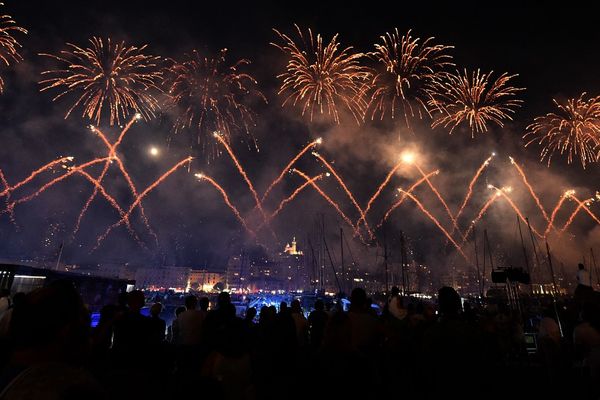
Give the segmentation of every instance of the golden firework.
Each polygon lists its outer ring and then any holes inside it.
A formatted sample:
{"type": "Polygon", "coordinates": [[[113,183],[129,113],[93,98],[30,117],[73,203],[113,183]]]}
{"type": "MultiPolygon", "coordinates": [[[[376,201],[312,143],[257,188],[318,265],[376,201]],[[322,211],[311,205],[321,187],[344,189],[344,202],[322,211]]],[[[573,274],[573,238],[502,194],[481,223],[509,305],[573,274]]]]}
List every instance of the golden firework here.
{"type": "Polygon", "coordinates": [[[275,29],[276,33],[284,44],[270,43],[285,53],[288,58],[285,72],[277,76],[282,82],[279,93],[285,96],[284,106],[289,103],[302,106],[302,115],[308,114],[312,122],[315,110],[323,114],[326,110],[336,123],[340,123],[339,108],[343,106],[352,113],[357,122],[361,121],[366,103],[362,95],[362,89],[369,76],[368,69],[359,63],[365,54],[354,52],[352,47],[341,48],[337,34],[326,44],[320,34],[314,35],[310,28],[305,35],[297,24],[296,26],[299,42],[275,29]]]}
{"type": "Polygon", "coordinates": [[[90,46],[85,48],[67,42],[68,50],[61,51],[59,55],[41,54],[57,61],[61,64],[61,68],[42,72],[47,78],[41,81],[42,91],[50,90],[56,88],[62,91],[52,100],[56,101],[71,94],[75,94],[75,101],[66,114],[65,119],[78,107],[82,107],[82,117],[86,117],[100,126],[104,112],[108,111],[110,125],[121,124],[130,114],[139,113],[146,119],[152,118],[160,106],[153,92],[160,92],[159,85],[162,75],[160,71],[161,57],[143,54],[147,46],[126,46],[124,42],[116,43],[109,38],[105,39],[94,37],[89,40],[90,46]]]}
{"type": "Polygon", "coordinates": [[[493,81],[491,73],[481,73],[480,70],[474,71],[470,75],[465,69],[462,75],[457,70],[456,74],[446,74],[435,81],[433,85],[432,96],[428,104],[438,112],[432,123],[433,128],[440,126],[450,129],[451,134],[461,123],[467,123],[471,131],[472,138],[477,133],[487,132],[489,123],[494,123],[503,128],[505,120],[512,120],[512,115],[521,104],[522,100],[516,98],[517,93],[525,89],[510,86],[509,81],[517,75],[509,75],[505,72],[493,81]]]}
{"type": "Polygon", "coordinates": [[[226,64],[227,49],[222,49],[217,57],[202,57],[195,49],[183,62],[175,62],[165,71],[165,85],[170,101],[170,106],[175,109],[175,118],[173,128],[176,134],[185,129],[192,129],[196,131],[198,143],[210,143],[213,132],[218,131],[225,140],[229,142],[234,132],[240,130],[250,135],[250,126],[255,126],[255,113],[250,104],[257,100],[266,102],[265,96],[257,89],[257,82],[250,74],[239,71],[245,66],[250,64],[250,60],[242,59],[232,64],[226,64]]]}
{"type": "Polygon", "coordinates": [[[585,99],[587,93],[582,93],[579,98],[568,99],[565,104],[553,99],[558,111],[535,118],[533,123],[527,126],[525,137],[528,141],[525,146],[535,143],[541,146],[540,161],[547,161],[548,167],[551,163],[552,158],[557,151],[561,154],[567,153],[567,163],[571,164],[577,155],[584,169],[588,163],[598,161],[598,148],[600,144],[600,96],[585,99]]]}
{"type": "Polygon", "coordinates": [[[407,126],[411,126],[408,119],[417,116],[421,119],[424,114],[429,115],[430,86],[434,80],[443,75],[446,67],[454,65],[451,61],[453,57],[446,53],[454,46],[438,45],[432,44],[433,36],[420,43],[420,38],[412,38],[410,29],[405,35],[400,35],[398,28],[380,37],[382,42],[375,44],[375,51],[368,55],[379,64],[373,69],[369,85],[365,86],[365,91],[370,91],[367,112],[373,120],[377,114],[381,120],[389,113],[394,120],[399,109],[402,112],[407,126]]]}
{"type": "MultiPolygon", "coordinates": [[[[21,27],[17,26],[15,21],[8,15],[0,15],[0,61],[8,67],[13,62],[19,62],[22,58],[18,51],[21,46],[19,42],[14,38],[13,33],[18,32],[27,34],[27,30],[21,27]]],[[[0,75],[0,93],[3,93],[4,81],[0,75]]],[[[0,2],[0,6],[5,5],[0,2]]]]}

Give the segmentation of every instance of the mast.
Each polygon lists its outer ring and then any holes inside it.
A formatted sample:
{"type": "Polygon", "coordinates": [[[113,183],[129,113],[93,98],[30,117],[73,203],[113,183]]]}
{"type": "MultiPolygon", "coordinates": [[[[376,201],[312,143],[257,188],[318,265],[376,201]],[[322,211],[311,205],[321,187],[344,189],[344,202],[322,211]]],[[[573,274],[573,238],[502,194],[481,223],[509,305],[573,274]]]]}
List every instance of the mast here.
{"type": "Polygon", "coordinates": [[[556,303],[556,290],[557,290],[555,277],[553,269],[552,259],[549,247],[547,240],[545,242],[546,246],[548,262],[549,268],[551,272],[552,279],[553,285],[553,292],[552,294],[554,311],[556,316],[560,331],[561,337],[565,337],[564,336],[561,320],[558,311],[556,303]]]}
{"type": "Polygon", "coordinates": [[[482,288],[480,272],[478,254],[477,240],[476,229],[474,225],[473,226],[473,233],[474,246],[475,256],[476,268],[477,278],[478,290],[480,294],[480,296],[483,300],[483,288],[482,288]]]}

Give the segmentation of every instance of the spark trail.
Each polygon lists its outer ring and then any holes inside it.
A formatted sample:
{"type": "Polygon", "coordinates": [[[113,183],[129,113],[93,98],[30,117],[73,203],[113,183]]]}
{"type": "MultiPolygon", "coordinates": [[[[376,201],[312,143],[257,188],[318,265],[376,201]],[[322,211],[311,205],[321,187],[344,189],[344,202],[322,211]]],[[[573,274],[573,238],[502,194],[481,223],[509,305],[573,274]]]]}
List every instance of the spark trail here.
{"type": "Polygon", "coordinates": [[[544,218],[549,223],[549,218],[539,198],[535,192],[533,188],[529,182],[524,172],[521,168],[512,157],[509,157],[511,164],[515,166],[515,168],[521,177],[523,182],[527,188],[534,199],[544,218]]]}

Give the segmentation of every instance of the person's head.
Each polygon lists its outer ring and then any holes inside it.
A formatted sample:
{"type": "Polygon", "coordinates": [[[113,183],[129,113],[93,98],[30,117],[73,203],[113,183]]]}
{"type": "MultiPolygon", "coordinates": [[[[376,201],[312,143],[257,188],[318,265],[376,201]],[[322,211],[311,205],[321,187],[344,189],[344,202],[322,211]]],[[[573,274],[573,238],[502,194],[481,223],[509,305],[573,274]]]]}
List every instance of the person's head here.
{"type": "Polygon", "coordinates": [[[391,295],[394,296],[398,296],[400,292],[399,288],[397,286],[393,286],[391,290],[391,295]]]}
{"type": "Polygon", "coordinates": [[[283,301],[281,302],[280,303],[279,312],[282,313],[283,313],[287,312],[288,308],[287,302],[283,301]]]}
{"type": "Polygon", "coordinates": [[[224,291],[222,292],[220,292],[217,299],[218,308],[222,308],[228,305],[229,304],[231,304],[231,297],[229,293],[224,291]]]}
{"type": "Polygon", "coordinates": [[[458,315],[460,311],[461,307],[461,301],[460,297],[456,291],[451,287],[442,287],[438,292],[439,311],[443,315],[458,315]]]}
{"type": "Polygon", "coordinates": [[[37,362],[80,362],[89,348],[90,318],[81,297],[72,282],[64,280],[51,282],[48,286],[33,291],[27,294],[22,305],[14,309],[11,321],[10,334],[13,349],[17,352],[23,351],[37,362]]]}
{"type": "Polygon", "coordinates": [[[186,311],[186,307],[182,306],[180,306],[176,308],[175,312],[175,316],[176,318],[182,313],[186,311]]]}
{"type": "Polygon", "coordinates": [[[153,304],[150,309],[150,315],[153,317],[158,317],[161,312],[163,308],[162,304],[158,302],[157,302],[153,304]]]}
{"type": "Polygon", "coordinates": [[[580,263],[578,265],[578,269],[580,270],[584,270],[585,268],[584,264],[580,263]]]}
{"type": "Polygon", "coordinates": [[[209,298],[204,296],[205,297],[201,297],[199,301],[199,308],[203,311],[208,311],[210,300],[209,302],[209,298]]]}
{"type": "Polygon", "coordinates": [[[127,300],[129,308],[132,312],[139,312],[141,309],[145,304],[145,298],[143,292],[140,290],[134,290],[128,294],[127,300]]]}
{"type": "Polygon", "coordinates": [[[314,306],[315,310],[319,311],[323,311],[324,309],[324,303],[321,299],[317,299],[319,300],[316,300],[314,306]]]}
{"type": "Polygon", "coordinates": [[[194,310],[197,308],[198,300],[196,296],[194,295],[188,295],[187,297],[186,295],[184,302],[185,302],[185,306],[187,310],[194,310]]]}
{"type": "Polygon", "coordinates": [[[367,296],[365,290],[361,288],[354,288],[351,293],[350,302],[351,300],[351,309],[356,311],[357,310],[363,309],[366,307],[367,303],[367,296]]]}
{"type": "Polygon", "coordinates": [[[291,306],[291,312],[293,313],[297,313],[301,314],[302,312],[302,310],[301,305],[299,300],[296,299],[292,301],[291,306]]]}
{"type": "Polygon", "coordinates": [[[256,317],[257,311],[255,307],[251,307],[246,310],[246,320],[251,321],[256,317]]]}

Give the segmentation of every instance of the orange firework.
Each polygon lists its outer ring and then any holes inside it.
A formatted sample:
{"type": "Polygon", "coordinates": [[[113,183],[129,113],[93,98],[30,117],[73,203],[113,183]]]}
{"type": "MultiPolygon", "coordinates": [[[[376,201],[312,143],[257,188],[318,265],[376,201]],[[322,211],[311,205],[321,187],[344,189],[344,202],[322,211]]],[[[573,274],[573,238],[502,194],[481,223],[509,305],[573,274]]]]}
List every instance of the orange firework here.
{"type": "MultiPolygon", "coordinates": [[[[343,189],[359,213],[360,217],[359,221],[364,221],[365,226],[370,236],[372,236],[372,233],[368,224],[365,218],[365,214],[352,193],[337,172],[330,163],[325,160],[321,155],[316,152],[311,153],[323,163],[335,178],[343,189]]],[[[359,225],[357,223],[355,233],[356,235],[359,228],[359,225]]]]}
{"type": "MultiPolygon", "coordinates": [[[[584,206],[586,202],[593,201],[594,199],[595,198],[590,198],[583,202],[578,202],[578,204],[574,211],[572,213],[563,226],[559,231],[561,234],[564,233],[573,222],[575,218],[580,211],[584,206]]],[[[574,191],[571,192],[573,193],[568,196],[573,199],[574,199],[573,194],[574,196],[574,191]]]]}
{"type": "Polygon", "coordinates": [[[6,192],[5,205],[5,209],[9,214],[9,218],[11,222],[12,223],[16,225],[16,222],[14,216],[14,210],[10,208],[10,187],[2,170],[0,168],[0,181],[4,185],[5,189],[4,189],[3,193],[6,192]]]}
{"type": "Polygon", "coordinates": [[[457,225],[457,222],[449,208],[445,200],[435,186],[431,182],[427,174],[422,170],[418,164],[414,163],[415,166],[423,178],[425,178],[425,181],[429,187],[436,196],[443,206],[451,221],[453,228],[457,230],[460,234],[460,230],[457,225]]]}
{"type": "Polygon", "coordinates": [[[591,217],[596,223],[600,224],[600,219],[591,211],[586,203],[581,201],[573,194],[569,196],[591,217]]]}
{"type": "Polygon", "coordinates": [[[598,148],[600,144],[600,96],[585,100],[586,93],[582,93],[579,98],[568,99],[566,104],[553,100],[558,109],[556,113],[551,113],[535,118],[533,123],[527,127],[527,132],[524,136],[528,141],[525,146],[535,143],[541,146],[540,161],[547,159],[547,166],[551,164],[552,158],[557,151],[561,154],[567,152],[567,164],[572,163],[574,158],[578,156],[584,170],[587,163],[598,161],[598,148]]]}
{"type": "MultiPolygon", "coordinates": [[[[27,34],[27,30],[21,27],[17,26],[15,21],[8,15],[0,15],[0,61],[8,66],[13,62],[18,62],[22,60],[22,58],[18,51],[21,46],[12,34],[17,32],[27,34]]],[[[0,93],[2,93],[4,88],[4,81],[0,75],[0,93]]],[[[0,3],[0,7],[5,4],[0,3]]]]}
{"type": "Polygon", "coordinates": [[[390,181],[393,175],[397,170],[405,161],[402,160],[396,164],[389,172],[386,177],[373,195],[369,200],[365,209],[360,218],[356,224],[357,228],[360,224],[364,220],[366,225],[366,219],[365,221],[366,216],[375,200],[377,199],[385,187],[390,181]]]}
{"type": "MultiPolygon", "coordinates": [[[[509,204],[523,223],[527,224],[527,221],[525,217],[522,212],[514,202],[507,194],[506,192],[510,190],[502,190],[492,185],[488,185],[490,188],[495,189],[500,196],[504,197],[504,198],[509,204]]],[[[538,237],[543,238],[543,235],[539,233],[536,229],[532,227],[532,232],[538,236],[538,237]]]]}
{"type": "Polygon", "coordinates": [[[570,190],[566,192],[560,197],[560,198],[552,212],[546,229],[544,233],[544,237],[548,237],[547,236],[552,228],[557,214],[564,202],[566,200],[575,193],[573,192],[575,191],[570,190]]]}
{"type": "Polygon", "coordinates": [[[412,200],[413,200],[418,207],[444,234],[451,243],[455,246],[457,250],[463,257],[468,263],[469,261],[467,257],[458,244],[452,237],[444,228],[440,223],[423,205],[416,197],[407,191],[401,190],[403,189],[398,189],[399,191],[407,196],[412,200]]]}
{"type": "Polygon", "coordinates": [[[371,90],[370,99],[368,103],[367,114],[370,110],[372,120],[377,113],[382,120],[389,111],[393,120],[398,109],[402,110],[407,126],[409,126],[409,117],[417,117],[422,118],[424,114],[430,115],[428,103],[430,99],[430,86],[436,78],[444,74],[444,69],[452,64],[452,58],[447,52],[453,46],[434,45],[430,42],[435,38],[431,37],[420,43],[420,38],[412,38],[410,29],[406,34],[401,36],[397,28],[392,32],[381,36],[381,43],[375,44],[375,52],[368,54],[380,65],[373,71],[371,80],[365,89],[371,90]]]}
{"type": "Polygon", "coordinates": [[[478,70],[469,75],[465,69],[463,73],[447,74],[435,81],[432,92],[432,97],[429,103],[437,112],[432,125],[433,129],[439,126],[446,128],[450,127],[450,135],[461,123],[468,123],[473,138],[476,133],[487,132],[489,123],[494,123],[503,128],[505,120],[512,120],[512,115],[523,101],[514,97],[524,89],[510,86],[509,81],[516,76],[504,73],[494,80],[491,79],[492,73],[482,73],[478,70]]]}
{"type": "Polygon", "coordinates": [[[240,60],[231,65],[226,64],[226,57],[227,49],[223,49],[216,58],[203,57],[195,50],[182,62],[174,62],[165,72],[165,87],[170,99],[170,106],[174,108],[176,116],[173,125],[174,132],[178,133],[186,129],[194,130],[197,137],[197,142],[210,146],[211,142],[207,139],[214,131],[218,131],[230,142],[233,133],[240,130],[250,135],[250,127],[255,125],[255,113],[249,104],[258,100],[266,102],[265,96],[257,89],[257,81],[247,73],[239,71],[251,62],[245,59],[240,60]]]}
{"type": "Polygon", "coordinates": [[[461,243],[461,248],[463,247],[475,226],[487,211],[490,206],[501,196],[498,190],[494,195],[492,195],[480,210],[477,216],[473,220],[469,226],[466,232],[463,236],[463,240],[461,243]]]}
{"type": "Polygon", "coordinates": [[[177,170],[184,165],[191,162],[193,159],[192,157],[188,157],[174,165],[174,166],[162,175],[150,185],[141,193],[137,196],[123,217],[118,221],[109,227],[107,229],[102,235],[98,237],[96,245],[91,251],[95,251],[106,238],[112,230],[120,226],[125,223],[130,216],[133,211],[149,193],[163,182],[167,178],[177,170]]]}
{"type": "Polygon", "coordinates": [[[298,160],[301,157],[309,150],[313,148],[318,144],[322,144],[322,139],[318,138],[304,147],[300,152],[296,154],[296,156],[292,158],[290,162],[283,168],[278,176],[269,186],[261,198],[261,202],[264,202],[267,198],[272,189],[282,180],[285,175],[292,167],[298,160]]]}
{"type": "Polygon", "coordinates": [[[234,163],[240,174],[243,178],[252,194],[255,201],[256,206],[259,210],[262,215],[265,222],[267,222],[267,217],[257,193],[254,186],[229,145],[221,135],[215,133],[214,136],[225,148],[228,154],[234,163]]]}
{"type": "MultiPolygon", "coordinates": [[[[379,229],[383,224],[389,217],[393,211],[401,205],[405,200],[407,196],[403,194],[400,199],[393,204],[386,212],[384,216],[377,226],[379,229]]],[[[413,184],[408,190],[407,192],[411,193],[419,186],[431,177],[435,175],[439,174],[439,170],[436,170],[424,176],[413,184]]]]}
{"type": "Polygon", "coordinates": [[[221,185],[218,184],[215,180],[208,176],[201,173],[195,174],[198,179],[207,181],[208,182],[219,191],[222,196],[225,203],[229,207],[245,229],[253,236],[255,236],[255,232],[254,232],[247,226],[246,222],[241,215],[235,206],[231,202],[226,192],[221,185]]]}
{"type": "MultiPolygon", "coordinates": [[[[313,180],[312,182],[310,177],[304,173],[296,169],[293,169],[293,173],[294,172],[303,178],[308,182],[310,182],[310,185],[331,205],[332,205],[346,223],[352,227],[355,231],[357,230],[350,219],[349,219],[341,209],[338,204],[331,199],[313,180]]],[[[360,236],[360,231],[359,234],[360,236]]]]}
{"type": "MultiPolygon", "coordinates": [[[[455,216],[455,220],[458,221],[468,202],[472,196],[474,186],[478,179],[489,164],[494,155],[492,155],[485,160],[476,172],[469,184],[468,188],[467,193],[456,215],[455,216]]],[[[454,232],[455,228],[453,227],[451,234],[455,233],[454,232]]]]}
{"type": "Polygon", "coordinates": [[[312,31],[308,28],[308,34],[304,35],[298,25],[294,25],[300,40],[297,44],[291,37],[274,29],[284,44],[270,43],[285,53],[288,57],[286,71],[278,76],[283,82],[278,93],[286,95],[283,105],[289,103],[302,105],[302,116],[308,111],[311,122],[315,109],[323,115],[325,107],[333,120],[339,124],[339,105],[344,105],[346,109],[353,114],[357,122],[361,121],[365,103],[361,93],[361,88],[369,75],[368,70],[359,63],[364,54],[360,53],[354,53],[352,47],[341,49],[338,40],[338,35],[334,36],[329,43],[324,45],[322,36],[318,34],[314,36],[312,31]]]}
{"type": "Polygon", "coordinates": [[[515,161],[512,157],[509,157],[511,164],[515,166],[516,169],[521,177],[523,182],[528,189],[530,193],[534,199],[543,216],[546,221],[550,221],[549,220],[547,213],[541,203],[539,198],[533,189],[526,176],[524,172],[521,168],[515,161]]]}
{"type": "Polygon", "coordinates": [[[160,57],[144,54],[145,47],[126,46],[124,42],[115,43],[109,38],[105,40],[94,36],[89,41],[92,46],[84,48],[67,42],[68,50],[61,51],[58,55],[40,54],[54,59],[61,64],[61,68],[42,72],[48,77],[40,82],[43,91],[57,88],[62,91],[53,99],[54,101],[74,93],[76,99],[74,103],[67,111],[65,119],[78,107],[82,107],[82,115],[100,125],[106,109],[109,114],[109,125],[120,124],[122,120],[132,113],[139,113],[146,119],[153,118],[160,105],[152,92],[158,92],[162,75],[159,68],[160,57]]]}
{"type": "MultiPolygon", "coordinates": [[[[115,153],[122,142],[126,134],[135,122],[141,118],[140,114],[136,114],[121,131],[116,141],[111,144],[106,135],[99,129],[95,127],[90,128],[100,138],[107,148],[108,152],[108,158],[104,165],[100,174],[97,179],[101,184],[112,162],[116,161],[118,168],[125,179],[134,198],[138,196],[137,190],[130,176],[124,166],[121,160],[115,153]]],[[[86,202],[79,214],[72,236],[75,236],[79,230],[81,222],[90,205],[95,198],[99,189],[96,185],[94,190],[86,202]]],[[[142,205],[140,202],[140,212],[143,221],[150,234],[152,235],[156,243],[158,243],[158,237],[150,226],[149,222],[142,205]]]]}

